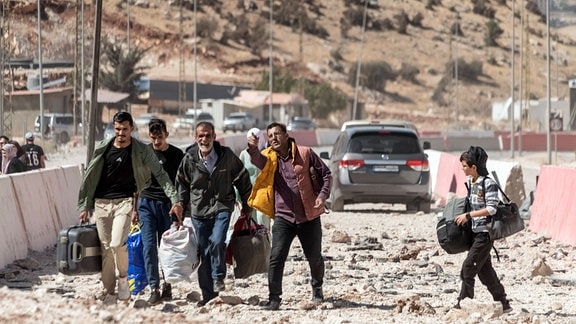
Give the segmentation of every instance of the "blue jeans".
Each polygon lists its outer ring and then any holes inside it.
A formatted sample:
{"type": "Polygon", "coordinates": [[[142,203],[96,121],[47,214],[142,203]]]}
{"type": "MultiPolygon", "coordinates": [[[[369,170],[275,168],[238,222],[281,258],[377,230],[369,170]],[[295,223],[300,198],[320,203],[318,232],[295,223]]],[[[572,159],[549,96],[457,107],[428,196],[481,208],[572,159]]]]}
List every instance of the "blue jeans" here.
{"type": "Polygon", "coordinates": [[[138,214],[140,221],[140,228],[143,246],[144,259],[147,278],[151,289],[159,289],[160,279],[159,273],[158,248],[161,237],[164,232],[170,228],[172,221],[169,215],[169,211],[172,205],[170,201],[164,201],[140,197],[138,204],[138,214]]]}
{"type": "Polygon", "coordinates": [[[231,216],[231,211],[221,211],[213,218],[204,219],[202,218],[192,218],[192,222],[198,239],[198,249],[201,261],[198,271],[198,276],[199,284],[204,300],[211,300],[219,294],[213,290],[213,281],[217,279],[225,279],[226,275],[226,244],[225,242],[231,216]]]}
{"type": "Polygon", "coordinates": [[[323,258],[321,254],[322,233],[321,228],[321,222],[319,217],[311,221],[299,224],[292,223],[280,217],[275,217],[272,229],[272,244],[268,275],[269,293],[270,300],[278,299],[282,294],[282,287],[283,273],[285,265],[293,239],[298,236],[301,245],[306,258],[309,264],[311,275],[311,285],[313,289],[322,288],[325,267],[323,258]]]}

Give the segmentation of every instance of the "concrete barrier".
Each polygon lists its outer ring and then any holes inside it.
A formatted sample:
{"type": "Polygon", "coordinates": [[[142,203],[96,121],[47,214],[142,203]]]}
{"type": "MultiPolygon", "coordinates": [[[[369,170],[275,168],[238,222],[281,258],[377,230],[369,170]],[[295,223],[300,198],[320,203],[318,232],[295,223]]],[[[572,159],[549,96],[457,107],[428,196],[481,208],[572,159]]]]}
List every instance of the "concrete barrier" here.
{"type": "Polygon", "coordinates": [[[291,137],[294,138],[297,144],[305,146],[314,147],[318,145],[316,131],[314,130],[298,130],[296,131],[292,131],[288,132],[291,137]]]}
{"type": "Polygon", "coordinates": [[[435,150],[425,150],[425,153],[428,157],[429,164],[430,170],[430,182],[432,190],[433,192],[436,187],[436,182],[438,175],[438,171],[440,163],[440,159],[442,154],[442,152],[435,150]]]}
{"type": "Polygon", "coordinates": [[[336,140],[340,133],[340,130],[336,129],[318,129],[316,130],[317,142],[318,146],[332,146],[336,141],[336,140]]]}
{"type": "Polygon", "coordinates": [[[19,210],[19,200],[14,191],[11,176],[0,176],[0,197],[2,197],[2,210],[0,213],[0,268],[4,268],[8,264],[17,259],[25,258],[28,251],[28,239],[25,230],[22,217],[19,210]]]}
{"type": "Polygon", "coordinates": [[[510,162],[493,160],[489,159],[487,163],[487,168],[492,178],[496,178],[502,189],[511,200],[519,205],[523,202],[526,196],[522,170],[521,165],[515,162],[510,162]],[[495,177],[493,173],[497,173],[495,177]]]}
{"type": "Polygon", "coordinates": [[[437,178],[435,181],[435,186],[433,189],[433,198],[436,202],[438,206],[442,206],[445,204],[448,193],[456,193],[457,196],[462,197],[467,196],[467,190],[465,186],[466,178],[462,170],[461,164],[459,160],[459,156],[452,155],[447,153],[441,153],[437,173],[437,178]]]}
{"type": "Polygon", "coordinates": [[[561,242],[576,246],[576,199],[574,199],[574,193],[576,190],[576,169],[544,165],[541,168],[531,215],[529,229],[532,231],[541,233],[561,242]]]}
{"type": "Polygon", "coordinates": [[[49,198],[47,193],[47,189],[42,178],[41,171],[31,171],[27,172],[10,175],[12,179],[14,187],[14,191],[18,201],[22,219],[29,244],[30,249],[38,251],[42,251],[48,246],[54,243],[57,237],[57,233],[60,228],[59,223],[54,206],[49,204],[49,198]]]}
{"type": "Polygon", "coordinates": [[[66,167],[42,170],[41,174],[48,198],[47,205],[54,210],[55,218],[55,225],[57,230],[78,223],[78,219],[79,213],[76,209],[76,203],[81,181],[80,170],[78,166],[66,166],[66,167]]]}
{"type": "Polygon", "coordinates": [[[427,135],[421,137],[421,141],[429,141],[432,149],[444,151],[466,151],[471,145],[480,146],[487,150],[501,150],[501,145],[498,137],[472,137],[468,136],[464,137],[455,137],[452,135],[427,135]]]}
{"type": "MultiPolygon", "coordinates": [[[[550,146],[552,151],[572,152],[576,151],[576,133],[572,132],[552,132],[550,140],[550,146]]],[[[521,147],[522,151],[547,151],[547,135],[544,133],[522,133],[522,145],[521,147]]],[[[500,140],[502,144],[502,150],[510,150],[510,133],[506,134],[502,134],[500,140]]],[[[519,135],[515,134],[514,138],[515,142],[515,148],[519,150],[519,135]]]]}

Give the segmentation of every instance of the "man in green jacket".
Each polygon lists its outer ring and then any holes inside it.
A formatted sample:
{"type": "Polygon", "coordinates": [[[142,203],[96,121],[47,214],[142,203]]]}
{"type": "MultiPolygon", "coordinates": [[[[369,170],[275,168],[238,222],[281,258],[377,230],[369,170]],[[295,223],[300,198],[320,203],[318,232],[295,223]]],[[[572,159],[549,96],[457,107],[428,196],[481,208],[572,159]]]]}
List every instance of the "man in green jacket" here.
{"type": "Polygon", "coordinates": [[[107,294],[104,298],[105,303],[114,303],[116,299],[115,291],[116,285],[116,269],[118,273],[118,299],[123,300],[131,299],[127,280],[128,258],[126,242],[129,232],[131,222],[136,220],[136,202],[134,198],[151,180],[151,174],[155,177],[172,203],[170,214],[175,213],[180,220],[182,216],[182,206],[179,201],[176,191],[168,175],[163,168],[151,147],[131,137],[134,128],[132,116],[126,112],[118,112],[113,118],[115,134],[114,138],[100,142],[95,149],[93,157],[84,175],[79,194],[78,206],[81,221],[86,222],[91,211],[93,220],[96,224],[102,250],[102,281],[107,294]]]}

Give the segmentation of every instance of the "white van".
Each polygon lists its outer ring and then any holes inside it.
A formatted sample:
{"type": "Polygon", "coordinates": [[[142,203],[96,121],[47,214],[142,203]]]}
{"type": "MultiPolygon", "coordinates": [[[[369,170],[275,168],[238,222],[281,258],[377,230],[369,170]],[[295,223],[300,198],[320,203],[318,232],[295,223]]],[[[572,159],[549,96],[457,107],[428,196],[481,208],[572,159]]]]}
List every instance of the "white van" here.
{"type": "MultiPolygon", "coordinates": [[[[44,137],[52,139],[60,143],[67,143],[76,133],[81,131],[81,124],[78,120],[77,129],[74,125],[74,117],[72,114],[51,113],[47,114],[44,114],[44,132],[42,132],[44,137]]],[[[37,116],[34,123],[34,130],[35,136],[40,136],[40,116],[37,116]]]]}

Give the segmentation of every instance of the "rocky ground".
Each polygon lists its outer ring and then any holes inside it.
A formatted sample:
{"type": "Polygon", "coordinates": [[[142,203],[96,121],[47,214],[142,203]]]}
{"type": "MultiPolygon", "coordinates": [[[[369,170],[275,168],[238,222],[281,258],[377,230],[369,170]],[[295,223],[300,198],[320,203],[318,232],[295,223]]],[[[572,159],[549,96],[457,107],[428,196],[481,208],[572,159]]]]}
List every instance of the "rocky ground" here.
{"type": "Polygon", "coordinates": [[[495,267],[505,286],[514,310],[508,314],[503,314],[500,305],[492,302],[485,288],[478,282],[476,299],[464,301],[462,310],[453,309],[459,289],[459,267],[465,255],[447,255],[437,244],[434,232],[436,214],[411,214],[389,205],[360,204],[340,213],[332,213],[323,217],[323,250],[326,261],[325,302],[312,304],[309,284],[308,267],[298,241],[294,243],[285,269],[284,292],[281,310],[273,312],[261,310],[256,304],[267,297],[266,275],[261,274],[245,279],[234,279],[230,267],[225,290],[221,296],[203,307],[195,306],[199,291],[196,282],[175,284],[173,301],[149,307],[144,302],[148,295],[134,296],[130,302],[105,305],[98,299],[102,291],[99,275],[67,276],[57,273],[54,263],[55,253],[54,248],[39,252],[31,252],[27,259],[15,262],[1,271],[0,308],[0,321],[24,323],[44,322],[73,323],[127,322],[132,323],[181,322],[216,323],[247,322],[296,323],[393,323],[478,322],[541,323],[576,323],[576,271],[573,267],[576,257],[575,248],[558,243],[527,230],[496,244],[501,261],[494,260],[495,267]]]}
{"type": "MultiPolygon", "coordinates": [[[[493,303],[486,289],[477,280],[476,299],[463,301],[461,310],[453,309],[460,288],[459,269],[465,254],[448,255],[437,244],[435,233],[437,211],[429,214],[407,213],[402,206],[379,204],[360,204],[350,206],[343,212],[333,212],[323,217],[323,252],[326,262],[326,274],[324,287],[325,301],[317,304],[310,301],[309,270],[298,241],[294,241],[285,270],[283,300],[279,311],[263,311],[256,303],[267,298],[267,275],[261,274],[245,279],[233,279],[233,268],[229,268],[225,292],[203,307],[196,307],[199,291],[196,281],[180,283],[174,286],[174,300],[153,306],[146,305],[147,294],[133,297],[131,301],[108,305],[99,300],[102,290],[98,275],[66,276],[58,273],[55,264],[55,248],[51,247],[45,251],[30,251],[28,258],[16,261],[0,271],[0,322],[31,323],[98,323],[107,322],[130,323],[168,323],[172,322],[217,323],[426,323],[450,322],[471,323],[576,323],[576,248],[552,240],[528,229],[495,245],[500,255],[500,262],[493,259],[496,270],[505,286],[513,308],[511,313],[503,314],[499,303],[493,303]]],[[[61,155],[53,154],[51,163],[58,163],[61,155]]],[[[67,154],[64,160],[70,162],[74,160],[67,154]]]]}

